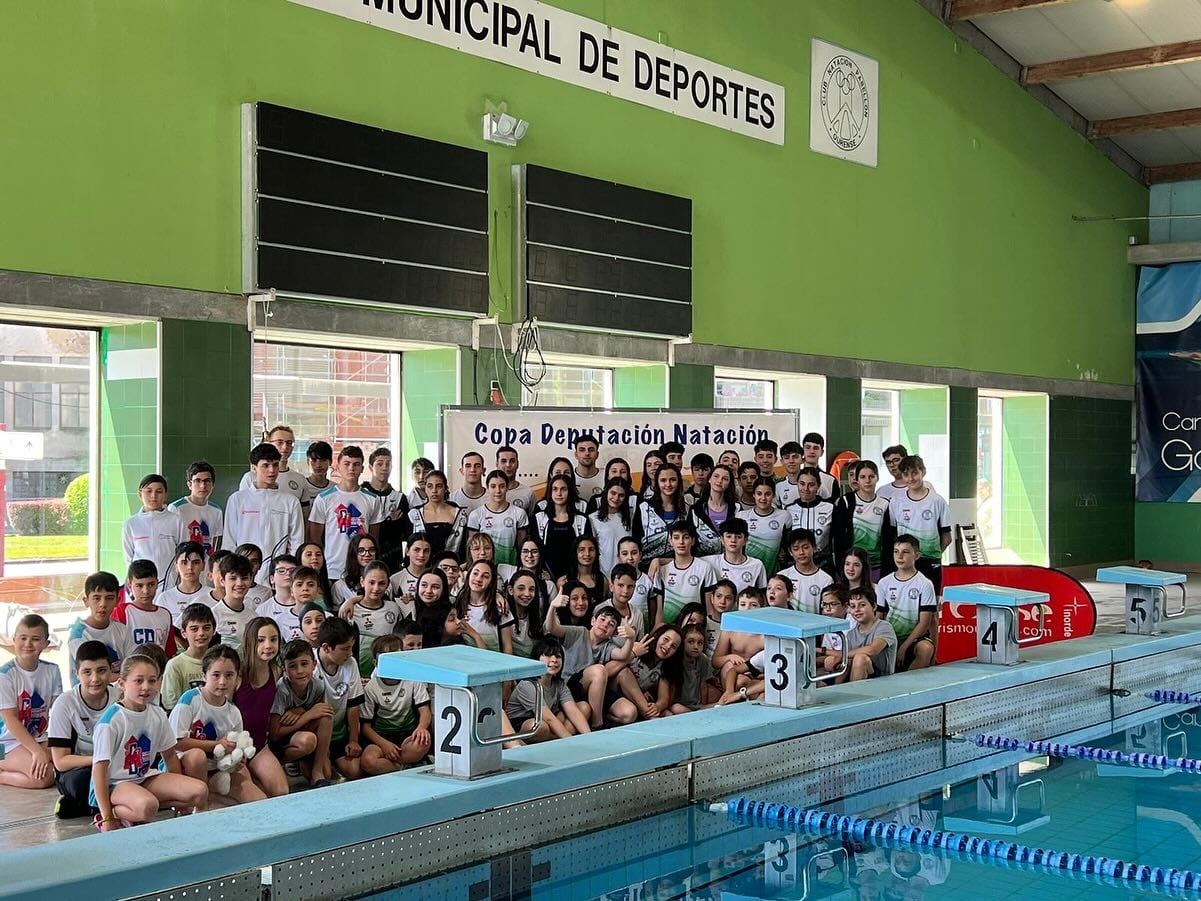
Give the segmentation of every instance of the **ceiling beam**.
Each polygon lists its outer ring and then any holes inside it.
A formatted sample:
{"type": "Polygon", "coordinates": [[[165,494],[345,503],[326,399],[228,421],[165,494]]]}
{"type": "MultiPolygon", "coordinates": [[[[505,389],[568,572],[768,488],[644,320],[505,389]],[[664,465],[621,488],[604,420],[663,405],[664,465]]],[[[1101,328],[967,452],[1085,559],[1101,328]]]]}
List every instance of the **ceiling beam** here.
{"type": "Polygon", "coordinates": [[[1089,129],[1089,138],[1099,138],[1179,128],[1201,127],[1201,108],[1184,109],[1093,121],[1089,129]]]}
{"type": "Polygon", "coordinates": [[[1026,85],[1036,85],[1058,80],[1079,78],[1114,72],[1148,68],[1201,60],[1201,39],[1055,61],[1028,66],[1022,72],[1022,83],[1026,85]]]}
{"type": "Polygon", "coordinates": [[[1061,4],[1072,0],[951,0],[946,18],[950,22],[958,22],[1020,10],[1061,4]]]}
{"type": "Polygon", "coordinates": [[[1145,170],[1145,180],[1150,184],[1201,179],[1201,161],[1180,164],[1149,167],[1145,170]]]}

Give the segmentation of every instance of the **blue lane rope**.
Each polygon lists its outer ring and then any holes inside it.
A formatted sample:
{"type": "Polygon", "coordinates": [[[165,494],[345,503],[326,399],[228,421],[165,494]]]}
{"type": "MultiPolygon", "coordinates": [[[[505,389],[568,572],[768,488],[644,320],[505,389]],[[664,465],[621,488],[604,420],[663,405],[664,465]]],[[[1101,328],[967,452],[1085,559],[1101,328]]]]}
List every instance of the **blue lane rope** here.
{"type": "Polygon", "coordinates": [[[1155,690],[1144,693],[1146,698],[1159,703],[1186,704],[1191,705],[1201,703],[1201,692],[1186,692],[1171,690],[1155,690]]]}
{"type": "Polygon", "coordinates": [[[956,856],[974,861],[1049,872],[1105,882],[1138,884],[1142,887],[1171,892],[1201,893],[1201,872],[1148,866],[1112,858],[1035,848],[1015,843],[892,823],[861,817],[832,814],[824,811],[743,798],[709,805],[711,812],[725,812],[733,821],[830,836],[882,846],[905,848],[927,853],[956,856]]]}
{"type": "Polygon", "coordinates": [[[973,741],[977,746],[1009,751],[1021,750],[1030,753],[1068,759],[1078,759],[1152,769],[1178,769],[1191,772],[1201,772],[1201,760],[1184,757],[1176,758],[1146,753],[1128,753],[1094,747],[1042,741],[1026,741],[1009,737],[981,734],[974,737],[973,741]]]}

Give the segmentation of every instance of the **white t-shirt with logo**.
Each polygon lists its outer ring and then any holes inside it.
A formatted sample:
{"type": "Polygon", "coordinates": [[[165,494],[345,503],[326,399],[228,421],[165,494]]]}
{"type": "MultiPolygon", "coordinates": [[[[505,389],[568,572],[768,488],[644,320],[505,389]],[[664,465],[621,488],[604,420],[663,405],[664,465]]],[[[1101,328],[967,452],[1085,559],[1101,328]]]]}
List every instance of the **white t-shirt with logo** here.
{"type": "Polygon", "coordinates": [[[120,690],[115,684],[106,687],[106,697],[99,707],[93,708],[83,699],[79,686],[60,696],[51,707],[49,728],[47,732],[48,746],[66,749],[70,753],[82,756],[91,756],[93,748],[93,730],[101,715],[119,698],[120,690]]]}
{"type": "Polygon", "coordinates": [[[341,490],[335,485],[320,493],[314,501],[309,513],[308,522],[324,525],[324,552],[328,576],[331,582],[342,577],[351,540],[381,521],[379,498],[359,489],[349,492],[341,490]]]}
{"type": "Polygon", "coordinates": [[[713,567],[716,571],[719,579],[727,579],[734,583],[737,593],[748,587],[766,588],[767,579],[763,563],[754,557],[746,556],[746,561],[740,564],[730,563],[723,553],[705,558],[713,567]]]}
{"type": "Polygon", "coordinates": [[[819,568],[815,572],[808,574],[801,573],[794,564],[782,570],[780,574],[785,576],[793,582],[792,608],[801,612],[813,614],[820,614],[821,607],[820,598],[822,590],[834,581],[828,572],[819,568]]]}
{"type": "Polygon", "coordinates": [[[486,534],[492,539],[494,547],[494,559],[497,564],[517,565],[518,561],[517,534],[519,530],[528,529],[529,522],[526,512],[510,502],[502,512],[494,512],[486,504],[475,508],[468,514],[467,525],[469,529],[486,534]]]}
{"type": "MultiPolygon", "coordinates": [[[[63,691],[60,671],[57,665],[45,660],[39,660],[35,669],[28,671],[20,667],[13,658],[0,667],[0,709],[15,710],[18,721],[35,741],[44,741],[49,726],[51,707],[63,691]]],[[[20,741],[0,720],[0,744],[7,754],[20,745],[20,741]]]]}
{"type": "Polygon", "coordinates": [[[666,562],[659,568],[657,586],[661,590],[663,598],[663,622],[675,624],[683,607],[692,602],[703,603],[705,592],[711,589],[718,578],[708,558],[694,558],[686,568],[679,568],[673,559],[666,562]]]}
{"type": "Polygon", "coordinates": [[[923,573],[917,572],[907,580],[901,580],[895,572],[882,577],[876,590],[880,610],[878,614],[892,625],[899,642],[904,642],[917,625],[920,614],[924,612],[935,613],[937,609],[937,598],[933,584],[923,573]]]}
{"type": "Polygon", "coordinates": [[[222,509],[211,501],[202,506],[192,503],[186,496],[171,503],[167,508],[179,514],[182,523],[183,533],[181,540],[193,541],[202,546],[205,558],[210,557],[223,533],[223,522],[224,518],[222,509]]]}

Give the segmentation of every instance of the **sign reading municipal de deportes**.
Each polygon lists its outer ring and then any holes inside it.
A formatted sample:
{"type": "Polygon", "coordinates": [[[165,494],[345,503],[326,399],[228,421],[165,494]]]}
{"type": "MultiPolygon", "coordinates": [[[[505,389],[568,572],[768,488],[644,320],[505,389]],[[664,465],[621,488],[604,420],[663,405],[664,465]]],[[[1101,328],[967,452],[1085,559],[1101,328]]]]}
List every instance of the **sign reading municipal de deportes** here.
{"type": "Polygon", "coordinates": [[[295,3],[536,73],[778,145],[784,144],[784,87],[534,0],[289,0],[295,3]]]}

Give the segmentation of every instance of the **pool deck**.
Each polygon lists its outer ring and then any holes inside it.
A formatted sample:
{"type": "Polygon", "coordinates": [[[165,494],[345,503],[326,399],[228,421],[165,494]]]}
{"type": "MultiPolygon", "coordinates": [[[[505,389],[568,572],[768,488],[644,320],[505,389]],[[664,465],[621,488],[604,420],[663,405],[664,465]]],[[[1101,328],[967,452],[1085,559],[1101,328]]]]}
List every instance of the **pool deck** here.
{"type": "MultiPolygon", "coordinates": [[[[58,821],[47,815],[55,793],[0,789],[0,848],[8,851],[0,898],[128,897],[207,880],[512,805],[669,768],[705,762],[825,731],[910,714],[942,725],[910,740],[940,741],[944,730],[975,729],[982,711],[995,707],[997,732],[1004,730],[1006,705],[1025,708],[1023,686],[1069,686],[1068,704],[1049,703],[1041,716],[1049,737],[1152,707],[1141,693],[1152,687],[1195,689],[1182,675],[1193,667],[1166,665],[1174,660],[1201,663],[1201,614],[1170,621],[1164,634],[1147,638],[1115,633],[1121,621],[1121,587],[1088,583],[1099,605],[1098,635],[1025,650],[1017,667],[964,663],[821,690],[816,706],[795,712],[742,703],[505,752],[506,772],[473,783],[435,776],[425,767],[207,814],[199,818],[181,818],[100,836],[84,820],[58,821]],[[1110,689],[1126,689],[1130,695],[1112,695],[1110,689]],[[972,702],[1001,691],[985,704],[972,702]]],[[[943,763],[952,766],[990,753],[962,743],[943,763]]]]}

